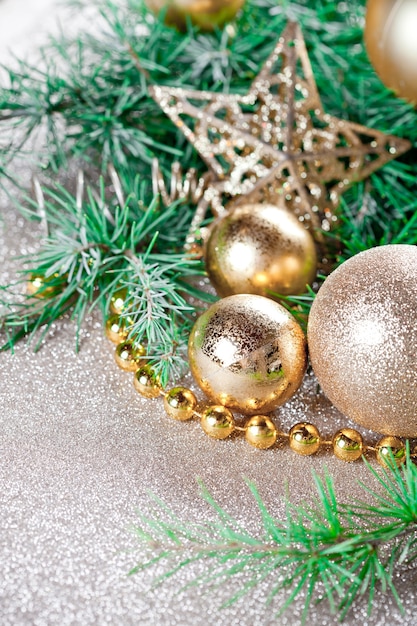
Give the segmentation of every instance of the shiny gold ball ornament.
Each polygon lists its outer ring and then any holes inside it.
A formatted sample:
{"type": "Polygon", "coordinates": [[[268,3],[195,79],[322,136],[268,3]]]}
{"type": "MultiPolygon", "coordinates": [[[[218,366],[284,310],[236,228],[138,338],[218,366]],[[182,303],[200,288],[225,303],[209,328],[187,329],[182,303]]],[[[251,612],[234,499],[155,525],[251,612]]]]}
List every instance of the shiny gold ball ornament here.
{"type": "Polygon", "coordinates": [[[390,436],[386,436],[379,441],[376,447],[376,457],[378,462],[384,467],[391,467],[393,464],[399,467],[406,462],[406,447],[403,441],[396,437],[390,436]]]}
{"type": "Polygon", "coordinates": [[[126,327],[124,319],[119,317],[118,315],[111,315],[107,320],[105,326],[105,334],[109,340],[116,344],[123,342],[127,339],[129,331],[126,327]]]}
{"type": "Polygon", "coordinates": [[[353,429],[349,428],[343,428],[334,434],[332,442],[334,453],[336,457],[346,462],[352,462],[357,460],[364,454],[364,448],[363,439],[360,433],[353,429]]]}
{"type": "Polygon", "coordinates": [[[203,30],[210,31],[222,26],[227,22],[232,20],[243,5],[245,0],[145,0],[147,5],[154,13],[158,13],[166,8],[165,19],[167,24],[176,26],[181,30],[185,30],[188,18],[193,24],[200,27],[203,30]]]}
{"type": "Polygon", "coordinates": [[[57,273],[53,274],[52,276],[46,277],[45,275],[37,273],[31,273],[26,284],[26,288],[27,294],[40,299],[46,299],[51,298],[58,294],[63,290],[64,284],[64,277],[57,273]]]}
{"type": "Polygon", "coordinates": [[[149,365],[145,364],[138,367],[134,377],[134,387],[143,397],[150,398],[155,398],[159,396],[161,392],[161,387],[160,382],[152,367],[149,365]]]}
{"type": "Polygon", "coordinates": [[[167,413],[170,417],[179,421],[185,421],[191,419],[193,416],[197,405],[197,401],[196,397],[192,391],[184,387],[175,387],[167,392],[164,397],[164,406],[167,413]]]}
{"type": "Polygon", "coordinates": [[[198,319],[192,330],[189,341],[189,359],[191,371],[198,385],[212,401],[245,414],[254,415],[271,411],[289,399],[298,390],[304,375],[307,361],[305,336],[297,322],[287,310],[275,301],[256,295],[233,295],[216,302],[198,319]]]}
{"type": "Polygon", "coordinates": [[[118,366],[122,369],[126,371],[135,371],[138,369],[141,358],[145,355],[145,349],[140,344],[136,346],[130,341],[126,341],[121,343],[116,347],[115,354],[115,360],[118,366]]]}
{"type": "Polygon", "coordinates": [[[376,71],[386,86],[396,92],[397,95],[415,104],[417,103],[417,4],[415,0],[368,0],[367,8],[365,34],[365,42],[369,57],[376,71]]]}
{"type": "Polygon", "coordinates": [[[208,275],[218,294],[222,297],[240,293],[267,295],[271,292],[283,295],[291,295],[300,294],[306,291],[306,286],[315,279],[317,268],[317,258],[315,244],[312,236],[295,216],[284,208],[267,204],[249,204],[237,208],[214,224],[205,250],[205,262],[208,275]]]}
{"type": "Polygon", "coordinates": [[[312,367],[325,394],[340,411],[363,426],[384,434],[411,437],[417,437],[417,247],[409,245],[387,245],[362,252],[345,262],[327,278],[316,297],[310,313],[308,327],[308,342],[312,367]]]}
{"type": "Polygon", "coordinates": [[[201,417],[201,426],[205,433],[211,437],[217,439],[225,439],[232,433],[235,427],[234,417],[230,410],[221,405],[213,405],[204,410],[201,417]]]}
{"type": "Polygon", "coordinates": [[[247,441],[253,446],[259,449],[267,449],[273,446],[276,442],[278,434],[276,426],[271,419],[266,416],[260,415],[256,415],[249,419],[246,425],[245,436],[247,441]]]}
{"type": "Polygon", "coordinates": [[[315,425],[306,422],[302,422],[294,425],[290,430],[289,435],[289,444],[292,450],[301,455],[306,456],[315,454],[319,450],[321,443],[320,433],[315,425]]]}

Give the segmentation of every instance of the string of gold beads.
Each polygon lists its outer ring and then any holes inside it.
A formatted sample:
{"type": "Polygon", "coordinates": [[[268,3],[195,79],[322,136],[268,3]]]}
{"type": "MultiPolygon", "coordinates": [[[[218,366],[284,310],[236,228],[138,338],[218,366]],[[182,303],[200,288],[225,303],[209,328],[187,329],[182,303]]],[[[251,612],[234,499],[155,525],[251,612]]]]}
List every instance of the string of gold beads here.
{"type": "MultiPolygon", "coordinates": [[[[356,461],[368,452],[373,452],[379,464],[387,468],[393,459],[399,468],[406,460],[406,445],[403,440],[393,436],[383,436],[375,446],[366,445],[361,434],[354,429],[347,427],[339,429],[331,439],[324,439],[315,425],[304,421],[293,425],[288,433],[281,431],[268,415],[256,415],[247,419],[243,426],[238,425],[233,414],[227,407],[220,405],[210,405],[201,410],[196,396],[190,389],[178,385],[168,390],[162,388],[153,368],[144,361],[145,350],[142,345],[134,345],[126,339],[128,333],[123,324],[113,315],[106,323],[106,336],[116,344],[115,359],[119,367],[126,371],[134,372],[134,387],[141,396],[150,399],[162,396],[167,415],[178,421],[185,421],[199,417],[202,429],[209,436],[215,439],[225,439],[235,432],[242,432],[249,444],[259,449],[270,449],[279,441],[287,440],[291,449],[302,456],[309,456],[315,454],[322,448],[331,447],[336,457],[346,462],[356,461]]],[[[417,458],[416,449],[411,457],[417,458]]]]}

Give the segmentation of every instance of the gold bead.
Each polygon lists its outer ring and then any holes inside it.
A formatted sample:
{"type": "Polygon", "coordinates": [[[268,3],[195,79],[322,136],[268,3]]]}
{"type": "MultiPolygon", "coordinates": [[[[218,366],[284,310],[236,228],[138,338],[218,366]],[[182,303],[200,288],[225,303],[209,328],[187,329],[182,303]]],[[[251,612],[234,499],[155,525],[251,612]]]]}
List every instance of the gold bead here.
{"type": "Polygon", "coordinates": [[[53,274],[52,276],[46,277],[42,274],[32,273],[26,285],[26,292],[30,295],[40,299],[46,299],[51,298],[62,291],[64,284],[64,277],[57,273],[53,274]]]}
{"type": "Polygon", "coordinates": [[[246,424],[246,429],[245,436],[247,441],[253,446],[260,449],[266,449],[272,447],[276,442],[278,433],[275,425],[269,417],[261,415],[251,417],[246,424]]]}
{"type": "Polygon", "coordinates": [[[168,415],[173,418],[180,421],[185,421],[193,417],[197,403],[197,399],[192,391],[183,387],[175,387],[166,393],[164,397],[164,406],[168,415]]]}
{"type": "Polygon", "coordinates": [[[125,320],[117,315],[113,315],[107,319],[105,327],[105,334],[109,340],[116,344],[126,341],[129,332],[125,324],[125,320]]]}
{"type": "Polygon", "coordinates": [[[134,377],[134,386],[137,391],[143,396],[147,398],[155,398],[159,396],[161,388],[160,383],[152,367],[148,365],[142,365],[136,370],[134,377]]]}
{"type": "Polygon", "coordinates": [[[268,204],[247,204],[236,208],[214,223],[206,246],[205,255],[206,269],[211,282],[221,297],[237,294],[256,294],[270,297],[271,292],[283,295],[294,295],[304,293],[307,285],[315,279],[317,268],[317,260],[315,244],[312,236],[294,214],[283,208],[268,204]]]}
{"type": "Polygon", "coordinates": [[[340,459],[347,462],[351,462],[357,460],[362,456],[364,449],[362,436],[356,430],[349,428],[343,428],[336,433],[333,438],[333,450],[335,455],[340,459]]]}
{"type": "Polygon", "coordinates": [[[294,424],[289,433],[289,444],[292,450],[301,455],[305,455],[305,456],[314,454],[320,449],[321,439],[318,429],[312,424],[305,422],[294,424]]]}
{"type": "Polygon", "coordinates": [[[206,434],[216,439],[225,439],[234,431],[235,424],[233,415],[229,409],[221,405],[216,405],[208,407],[203,413],[201,420],[201,426],[206,434]]]}
{"type": "Polygon", "coordinates": [[[378,462],[385,467],[390,467],[394,462],[398,468],[406,461],[406,447],[403,441],[396,437],[392,436],[385,436],[376,444],[376,457],[378,462]]]}
{"type": "Polygon", "coordinates": [[[124,309],[126,300],[128,296],[128,290],[125,286],[117,290],[112,294],[110,302],[110,310],[112,314],[117,315],[121,315],[124,309]]]}
{"type": "Polygon", "coordinates": [[[126,371],[136,371],[138,368],[140,359],[144,356],[145,352],[144,348],[140,344],[134,347],[134,345],[130,341],[126,341],[121,343],[116,347],[115,354],[115,359],[118,366],[122,369],[126,371]]]}

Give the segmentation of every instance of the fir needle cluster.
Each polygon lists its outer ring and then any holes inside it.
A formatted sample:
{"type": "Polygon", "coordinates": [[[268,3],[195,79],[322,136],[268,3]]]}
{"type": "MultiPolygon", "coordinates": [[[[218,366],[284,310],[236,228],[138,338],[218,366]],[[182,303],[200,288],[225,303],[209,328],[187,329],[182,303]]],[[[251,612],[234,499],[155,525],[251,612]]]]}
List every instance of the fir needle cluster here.
{"type": "Polygon", "coordinates": [[[240,583],[225,605],[232,604],[267,581],[269,592],[268,600],[280,615],[301,596],[303,600],[302,621],[306,622],[310,608],[319,601],[326,600],[342,621],[360,596],[367,598],[368,612],[371,615],[375,593],[391,593],[402,612],[403,607],[394,582],[397,568],[414,567],[417,557],[417,467],[412,463],[408,446],[406,464],[401,470],[392,462],[387,469],[377,472],[368,464],[369,471],[379,486],[378,491],[362,485],[367,502],[342,502],[337,496],[332,478],[326,471],[323,478],[313,475],[317,495],[314,504],[295,507],[287,502],[285,521],[275,519],[264,503],[255,485],[248,484],[259,510],[263,531],[260,535],[248,530],[221,507],[201,483],[201,494],[217,517],[212,522],[198,523],[181,520],[159,499],[152,495],[155,505],[148,516],[138,512],[139,524],[135,529],[141,547],[151,550],[151,557],[131,569],[132,575],[158,565],[165,571],[154,578],[153,584],[158,585],[199,561],[205,561],[204,573],[187,585],[201,585],[212,592],[218,585],[233,587],[233,581],[238,578],[240,583]]]}

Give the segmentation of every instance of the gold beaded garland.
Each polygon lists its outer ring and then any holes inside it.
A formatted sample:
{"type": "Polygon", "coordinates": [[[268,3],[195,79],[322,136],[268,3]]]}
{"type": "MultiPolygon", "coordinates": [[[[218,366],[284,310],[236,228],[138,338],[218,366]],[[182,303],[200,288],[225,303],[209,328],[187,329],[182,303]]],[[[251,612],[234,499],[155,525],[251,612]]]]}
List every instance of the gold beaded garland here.
{"type": "Polygon", "coordinates": [[[63,278],[60,274],[56,273],[46,278],[45,275],[36,273],[31,273],[26,284],[26,292],[30,295],[40,299],[46,299],[51,298],[61,292],[63,288],[63,278]]]}
{"type": "Polygon", "coordinates": [[[320,435],[318,429],[312,424],[306,422],[302,422],[294,425],[290,430],[289,435],[289,444],[292,450],[293,450],[299,454],[305,456],[314,454],[319,450],[321,443],[320,435]]]}
{"type": "Polygon", "coordinates": [[[161,387],[158,379],[152,367],[146,364],[138,367],[134,377],[134,387],[141,395],[147,398],[157,398],[161,393],[161,387]]]}
{"type": "Polygon", "coordinates": [[[361,457],[364,451],[363,440],[359,432],[350,428],[343,428],[334,435],[332,443],[333,445],[334,454],[340,459],[347,462],[351,462],[355,461],[361,457]]]}
{"type": "Polygon", "coordinates": [[[128,296],[128,288],[122,287],[114,292],[111,297],[110,302],[110,310],[112,314],[120,316],[124,309],[126,300],[128,296]]]}
{"type": "Polygon", "coordinates": [[[221,405],[213,405],[204,410],[201,416],[201,424],[202,428],[207,435],[216,439],[225,439],[235,430],[235,423],[233,415],[229,409],[221,405]]]}
{"type": "Polygon", "coordinates": [[[185,421],[190,419],[193,417],[197,404],[197,399],[192,391],[184,387],[179,386],[168,391],[164,396],[164,406],[167,413],[170,417],[179,421],[185,421]]]}
{"type": "Polygon", "coordinates": [[[276,442],[278,434],[276,426],[271,419],[266,416],[260,415],[251,417],[245,426],[245,436],[247,441],[253,446],[259,449],[267,449],[273,446],[276,442]]]}
{"type": "Polygon", "coordinates": [[[122,369],[126,371],[136,371],[139,365],[140,359],[144,356],[145,352],[144,346],[138,345],[134,346],[133,342],[127,341],[121,343],[116,347],[115,354],[115,360],[118,366],[122,369]]]}

